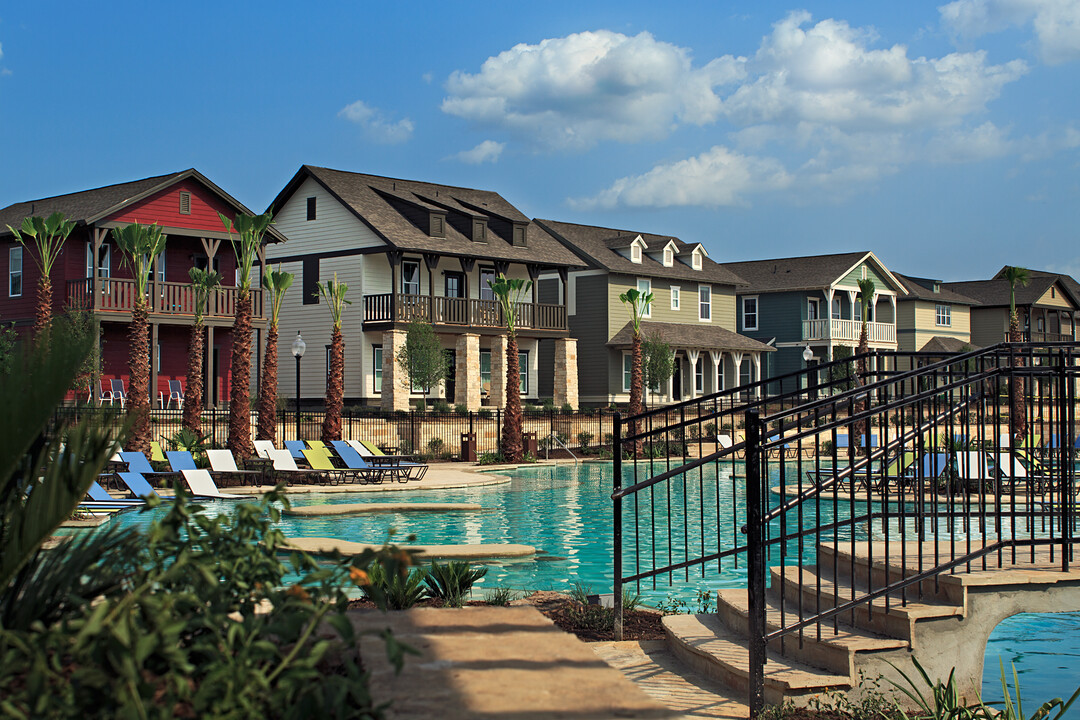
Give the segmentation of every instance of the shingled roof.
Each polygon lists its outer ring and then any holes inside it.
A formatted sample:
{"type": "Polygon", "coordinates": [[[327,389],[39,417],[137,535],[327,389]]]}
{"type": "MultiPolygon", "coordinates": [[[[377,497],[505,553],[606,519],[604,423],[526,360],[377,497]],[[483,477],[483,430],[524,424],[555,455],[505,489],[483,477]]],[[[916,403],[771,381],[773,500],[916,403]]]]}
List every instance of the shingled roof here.
{"type": "MultiPolygon", "coordinates": [[[[943,287],[976,300],[979,304],[987,306],[1010,306],[1010,284],[1001,276],[993,279],[985,280],[944,283],[943,287]]],[[[1061,276],[1051,273],[1035,271],[1030,273],[1030,283],[1026,286],[1016,286],[1015,291],[1015,298],[1017,306],[1029,306],[1037,302],[1061,276]]],[[[1073,304],[1080,307],[1080,301],[1066,283],[1060,282],[1073,304]]]]}
{"type": "Polygon", "coordinates": [[[496,192],[378,176],[304,165],[269,206],[276,213],[305,179],[310,176],[392,248],[451,256],[480,258],[558,267],[582,267],[583,263],[560,243],[496,192]],[[409,210],[446,212],[445,237],[432,237],[409,217],[409,210]],[[485,219],[488,223],[487,243],[475,242],[455,226],[454,215],[460,220],[485,219]],[[514,223],[527,225],[527,246],[516,246],[512,244],[511,229],[514,223]]]}
{"type": "MultiPolygon", "coordinates": [[[[67,219],[76,221],[77,225],[87,225],[114,214],[130,204],[137,202],[187,178],[194,178],[242,213],[253,214],[249,209],[193,168],[186,170],[83,191],[17,203],[0,209],[0,236],[11,235],[7,225],[17,228],[24,218],[30,216],[47,217],[56,212],[62,212],[67,219]]],[[[273,242],[283,241],[285,237],[272,227],[267,232],[273,242]]]]}
{"type": "MultiPolygon", "coordinates": [[[[772,352],[777,349],[753,339],[715,325],[703,324],[691,324],[645,321],[641,323],[641,336],[646,337],[654,334],[674,348],[691,348],[696,349],[753,352],[772,352]]],[[[632,325],[629,321],[625,326],[618,331],[606,345],[612,347],[628,347],[632,346],[633,332],[632,325]]]]}
{"type": "Polygon", "coordinates": [[[872,257],[885,274],[892,275],[869,250],[846,253],[725,263],[725,267],[748,282],[754,292],[776,292],[800,290],[817,290],[829,287],[865,258],[872,257]]]}
{"type": "Polygon", "coordinates": [[[954,337],[940,336],[932,336],[919,350],[919,352],[929,352],[947,354],[965,352],[977,349],[978,347],[954,337]]]}
{"type": "Polygon", "coordinates": [[[678,254],[683,256],[692,251],[696,244],[684,242],[674,237],[641,232],[537,219],[536,223],[542,226],[591,267],[627,275],[684,280],[695,282],[706,282],[736,286],[746,285],[743,279],[725,267],[706,257],[702,257],[702,270],[696,270],[678,258],[672,267],[666,267],[648,254],[658,252],[670,241],[675,243],[678,254]],[[618,248],[627,248],[638,235],[649,248],[642,255],[642,263],[636,263],[618,252],[618,248]]]}
{"type": "Polygon", "coordinates": [[[908,294],[900,300],[919,300],[968,305],[977,305],[978,301],[947,288],[943,282],[931,279],[915,278],[897,273],[892,273],[904,287],[908,294]],[[932,288],[935,283],[939,286],[939,292],[934,292],[932,288]]]}

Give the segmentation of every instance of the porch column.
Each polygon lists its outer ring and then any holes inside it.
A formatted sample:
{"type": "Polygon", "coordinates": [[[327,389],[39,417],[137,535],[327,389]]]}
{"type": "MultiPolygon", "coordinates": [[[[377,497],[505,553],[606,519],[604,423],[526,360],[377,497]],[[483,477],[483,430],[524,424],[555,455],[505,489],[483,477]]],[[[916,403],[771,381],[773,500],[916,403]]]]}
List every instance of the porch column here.
{"type": "Polygon", "coordinates": [[[529,263],[526,267],[531,283],[531,304],[532,302],[531,312],[532,316],[529,325],[531,327],[540,327],[538,316],[538,280],[541,269],[540,265],[529,263]]]}
{"type": "Polygon", "coordinates": [[[397,363],[397,356],[400,350],[405,344],[407,334],[405,330],[385,330],[382,338],[383,352],[383,379],[381,397],[381,406],[384,411],[409,410],[409,398],[411,390],[403,368],[397,363]]]}
{"type": "Polygon", "coordinates": [[[712,379],[713,391],[715,393],[723,390],[722,384],[719,380],[720,368],[723,361],[723,351],[710,350],[710,354],[714,367],[714,371],[712,379]]]}
{"type": "Polygon", "coordinates": [[[424,255],[425,264],[429,272],[429,297],[428,320],[433,324],[438,320],[435,307],[435,278],[434,273],[438,266],[440,258],[438,254],[426,253],[424,255]]]}
{"type": "Polygon", "coordinates": [[[506,398],[506,354],[508,342],[507,337],[503,335],[492,336],[491,345],[491,382],[489,392],[489,403],[496,407],[504,407],[506,398]]]}
{"type": "Polygon", "coordinates": [[[206,352],[206,356],[204,364],[204,377],[203,402],[205,410],[213,408],[214,382],[214,325],[207,325],[205,342],[206,352]]]}
{"type": "Polygon", "coordinates": [[[460,405],[465,405],[470,412],[480,410],[481,400],[480,356],[479,334],[465,333],[457,336],[455,351],[455,392],[454,403],[460,405]]]}
{"type": "Polygon", "coordinates": [[[158,323],[151,322],[150,327],[149,354],[151,371],[149,388],[150,404],[152,409],[157,400],[158,384],[158,359],[159,327],[158,323]]]}
{"type": "Polygon", "coordinates": [[[734,376],[733,380],[732,387],[739,387],[741,384],[741,365],[744,355],[742,351],[732,351],[733,367],[733,372],[734,376]]]}
{"type": "MultiPolygon", "coordinates": [[[[758,381],[762,380],[761,373],[761,353],[754,353],[752,356],[755,370],[754,375],[754,380],[758,381]]],[[[755,392],[755,398],[761,398],[761,386],[759,385],[755,392]]]]}
{"type": "Polygon", "coordinates": [[[826,339],[831,339],[833,335],[832,327],[832,307],[835,294],[835,290],[832,286],[824,290],[824,294],[826,299],[826,311],[825,318],[829,321],[825,324],[826,336],[825,334],[826,339]]]}
{"type": "Polygon", "coordinates": [[[700,355],[700,351],[687,349],[686,352],[690,367],[690,399],[695,399],[697,396],[696,377],[697,371],[697,366],[700,355]]]}
{"type": "Polygon", "coordinates": [[[856,313],[856,299],[858,292],[856,291],[849,290],[848,293],[851,311],[851,319],[856,322],[861,321],[861,315],[856,313]]]}
{"type": "Polygon", "coordinates": [[[577,338],[557,338],[555,342],[553,403],[557,407],[562,407],[565,403],[577,410],[579,404],[578,381],[577,338]]]}
{"type": "Polygon", "coordinates": [[[107,236],[109,231],[106,229],[93,228],[92,251],[93,255],[91,271],[91,285],[92,293],[91,308],[94,310],[99,310],[101,306],[103,290],[101,280],[99,276],[100,254],[102,245],[107,236]]]}

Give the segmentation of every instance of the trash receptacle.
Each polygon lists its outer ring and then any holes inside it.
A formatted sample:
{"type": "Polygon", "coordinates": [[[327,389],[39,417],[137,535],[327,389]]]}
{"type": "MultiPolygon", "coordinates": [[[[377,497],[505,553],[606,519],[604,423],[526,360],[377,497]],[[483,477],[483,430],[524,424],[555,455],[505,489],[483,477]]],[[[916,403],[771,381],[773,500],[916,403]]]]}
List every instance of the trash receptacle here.
{"type": "Polygon", "coordinates": [[[538,456],[538,444],[536,432],[528,432],[523,434],[523,452],[527,454],[531,454],[534,459],[538,456]]]}
{"type": "Polygon", "coordinates": [[[474,432],[461,433],[461,460],[467,462],[477,462],[477,445],[476,436],[474,432]]]}

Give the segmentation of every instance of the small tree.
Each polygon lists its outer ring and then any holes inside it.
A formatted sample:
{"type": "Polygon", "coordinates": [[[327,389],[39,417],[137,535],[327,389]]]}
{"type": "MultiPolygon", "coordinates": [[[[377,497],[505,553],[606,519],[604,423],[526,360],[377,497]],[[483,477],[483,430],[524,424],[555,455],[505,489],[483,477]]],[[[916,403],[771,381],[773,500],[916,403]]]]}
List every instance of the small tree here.
{"type": "MultiPolygon", "coordinates": [[[[633,417],[640,415],[643,411],[642,401],[643,389],[642,352],[641,323],[653,299],[652,293],[642,293],[635,288],[620,295],[620,300],[629,313],[633,333],[631,357],[631,381],[629,414],[633,417]]],[[[641,440],[635,440],[632,444],[631,450],[635,457],[641,453],[641,440]]],[[[637,435],[639,425],[636,419],[631,421],[630,430],[631,435],[637,435]]]]}
{"type": "Polygon", "coordinates": [[[520,304],[532,286],[532,282],[517,278],[510,278],[501,275],[488,282],[500,307],[507,329],[506,372],[506,397],[503,428],[503,455],[508,462],[521,462],[523,457],[522,438],[523,420],[520,393],[520,373],[516,332],[520,304]]]}
{"type": "Polygon", "coordinates": [[[186,378],[185,399],[183,411],[183,426],[189,429],[197,436],[201,436],[201,412],[204,401],[203,375],[204,371],[203,360],[205,345],[205,327],[203,322],[211,292],[221,284],[221,275],[216,272],[192,267],[189,271],[194,299],[194,321],[189,338],[189,357],[186,378]]]}
{"type": "Polygon", "coordinates": [[[155,224],[141,225],[137,222],[122,228],[113,228],[112,233],[117,247],[121,250],[124,264],[131,268],[135,286],[135,297],[131,324],[129,328],[129,382],[127,408],[132,424],[130,443],[131,449],[145,453],[149,452],[151,439],[150,422],[150,395],[149,380],[150,372],[147,293],[150,271],[156,258],[165,249],[166,237],[161,227],[155,224]]]}
{"type": "Polygon", "coordinates": [[[643,339],[641,351],[642,355],[642,368],[644,385],[648,392],[659,393],[659,388],[672,377],[675,365],[673,348],[662,339],[658,333],[654,333],[643,339]]]}
{"type": "Polygon", "coordinates": [[[276,441],[277,417],[277,408],[278,336],[279,318],[285,292],[290,288],[294,278],[292,274],[281,270],[279,265],[278,270],[265,273],[262,278],[262,284],[270,299],[271,314],[262,366],[262,375],[259,386],[259,396],[257,439],[276,441]]]}
{"type": "Polygon", "coordinates": [[[267,213],[255,217],[239,214],[235,217],[235,223],[220,213],[219,217],[228,232],[238,266],[236,309],[231,357],[230,412],[228,447],[238,458],[247,459],[254,453],[250,430],[250,387],[251,361],[252,311],[251,281],[253,264],[263,243],[263,237],[272,222],[271,213],[267,213]],[[235,230],[237,237],[232,236],[235,230]]]}
{"type": "MultiPolygon", "coordinates": [[[[1024,380],[1014,372],[1009,382],[1010,408],[1010,432],[1015,444],[1022,442],[1027,431],[1026,416],[1026,405],[1024,395],[1024,380]]],[[[1027,286],[1030,281],[1030,273],[1026,268],[1011,266],[1005,268],[1003,275],[1010,287],[1009,342],[1018,343],[1023,341],[1016,309],[1015,290],[1017,286],[1027,286]]],[[[1023,366],[1023,359],[1017,354],[1012,355],[1012,367],[1017,368],[1023,366]]]]}
{"type": "Polygon", "coordinates": [[[18,335],[14,328],[13,323],[0,323],[0,376],[9,374],[13,366],[18,335]]]}
{"type": "Polygon", "coordinates": [[[400,348],[396,360],[405,372],[401,384],[407,389],[421,388],[423,392],[426,406],[430,388],[445,378],[449,369],[447,356],[432,326],[425,322],[416,319],[408,325],[405,344],[400,348]]]}
{"type": "Polygon", "coordinates": [[[66,240],[76,225],[75,221],[66,220],[64,214],[56,211],[46,219],[36,216],[24,218],[19,230],[8,226],[16,241],[24,247],[28,246],[27,238],[32,240],[36,249],[35,262],[40,272],[37,293],[37,300],[33,333],[35,340],[41,339],[48,329],[52,315],[52,295],[51,272],[66,240]]]}
{"type": "Polygon", "coordinates": [[[344,306],[352,303],[344,298],[348,289],[347,284],[337,281],[336,271],[332,280],[325,283],[317,282],[317,292],[325,301],[331,315],[332,323],[329,376],[327,382],[326,405],[321,438],[324,443],[341,439],[341,419],[343,403],[344,342],[341,330],[344,306]]]}
{"type": "Polygon", "coordinates": [[[77,395],[87,389],[92,400],[94,388],[97,384],[102,372],[100,345],[101,337],[101,325],[92,312],[81,308],[68,306],[62,315],[52,321],[63,323],[66,327],[66,336],[74,339],[81,344],[84,340],[89,343],[90,350],[85,360],[78,370],[72,389],[77,395]]]}

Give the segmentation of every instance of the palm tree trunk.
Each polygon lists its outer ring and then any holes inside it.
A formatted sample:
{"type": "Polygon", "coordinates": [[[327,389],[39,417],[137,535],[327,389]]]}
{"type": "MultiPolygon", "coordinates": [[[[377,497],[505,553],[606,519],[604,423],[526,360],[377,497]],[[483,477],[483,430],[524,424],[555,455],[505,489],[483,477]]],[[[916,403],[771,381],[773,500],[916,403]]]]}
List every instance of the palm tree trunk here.
{"type": "MultiPolygon", "coordinates": [[[[865,385],[868,371],[865,355],[868,351],[868,324],[864,321],[861,326],[857,352],[860,356],[857,363],[855,383],[857,388],[865,385]]],[[[853,425],[849,441],[849,454],[858,454],[863,446],[858,440],[867,435],[867,420],[860,420],[853,425]]],[[[861,399],[855,404],[854,411],[858,414],[866,410],[866,401],[861,399]]]]}
{"type": "MultiPolygon", "coordinates": [[[[1009,424],[1014,447],[1022,443],[1027,433],[1026,408],[1024,393],[1024,380],[1014,372],[1009,382],[1010,407],[1009,424]]],[[[1017,312],[1013,312],[1010,317],[1009,338],[1011,343],[1020,343],[1022,339],[1017,312]]],[[[1023,358],[1017,354],[1012,357],[1012,368],[1019,368],[1023,366],[1023,358]]]]}
{"type": "MultiPolygon", "coordinates": [[[[643,412],[642,403],[642,387],[643,383],[641,338],[639,332],[633,333],[632,348],[631,383],[629,412],[631,416],[635,418],[643,412]]],[[[631,443],[630,449],[634,457],[638,457],[641,453],[641,440],[636,440],[631,443]]],[[[639,430],[639,423],[636,419],[631,421],[629,430],[632,435],[637,435],[639,430]]]]}
{"type": "Polygon", "coordinates": [[[332,333],[330,367],[326,400],[326,409],[322,429],[322,441],[326,443],[341,439],[341,418],[343,406],[343,385],[344,351],[343,337],[340,328],[334,328],[332,333]]]}
{"type": "Polygon", "coordinates": [[[186,378],[186,386],[184,394],[183,427],[188,428],[201,437],[201,411],[203,403],[203,358],[205,343],[205,326],[200,318],[192,328],[189,340],[189,357],[186,378]]]}
{"type": "Polygon", "coordinates": [[[33,329],[33,337],[37,340],[44,338],[49,328],[52,316],[52,290],[51,279],[46,275],[42,275],[39,281],[37,289],[37,299],[33,329]]]}
{"type": "Polygon", "coordinates": [[[127,402],[127,413],[132,422],[132,430],[129,442],[129,450],[149,453],[151,438],[150,422],[149,377],[148,312],[144,296],[136,299],[129,330],[129,382],[127,402]]]}
{"type": "Polygon", "coordinates": [[[520,372],[516,334],[510,333],[508,337],[506,356],[507,367],[506,374],[506,402],[503,431],[503,454],[506,461],[513,463],[521,462],[523,457],[522,446],[522,425],[523,421],[520,394],[520,372]]]}
{"type": "Polygon", "coordinates": [[[258,412],[257,439],[264,440],[276,441],[277,415],[278,328],[276,323],[272,323],[268,329],[266,349],[263,358],[262,376],[259,387],[260,393],[258,412]]]}
{"type": "Polygon", "coordinates": [[[250,430],[250,387],[251,365],[252,297],[249,291],[239,291],[236,303],[236,317],[233,329],[233,338],[231,358],[230,413],[228,447],[237,458],[244,459],[250,458],[254,453],[250,430]]]}

